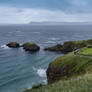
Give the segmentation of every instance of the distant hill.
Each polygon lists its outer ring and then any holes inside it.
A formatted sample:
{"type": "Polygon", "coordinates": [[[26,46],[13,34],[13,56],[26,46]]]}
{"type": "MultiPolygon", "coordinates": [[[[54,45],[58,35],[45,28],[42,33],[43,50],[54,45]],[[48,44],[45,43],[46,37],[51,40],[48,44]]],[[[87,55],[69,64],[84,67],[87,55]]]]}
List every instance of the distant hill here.
{"type": "Polygon", "coordinates": [[[28,24],[35,25],[81,25],[88,24],[92,24],[92,22],[52,22],[46,21],[48,22],[31,22],[28,24]]]}

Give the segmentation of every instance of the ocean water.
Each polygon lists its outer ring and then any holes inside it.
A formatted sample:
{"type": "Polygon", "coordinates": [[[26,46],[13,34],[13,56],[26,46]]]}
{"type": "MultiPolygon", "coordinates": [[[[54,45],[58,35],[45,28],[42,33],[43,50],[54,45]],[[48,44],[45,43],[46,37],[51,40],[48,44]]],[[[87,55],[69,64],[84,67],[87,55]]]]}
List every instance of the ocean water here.
{"type": "Polygon", "coordinates": [[[48,66],[49,63],[57,57],[61,55],[63,55],[62,54],[51,52],[47,52],[43,51],[43,48],[50,46],[52,46],[58,43],[62,43],[66,41],[73,40],[82,40],[91,39],[92,37],[92,25],[56,25],[58,26],[53,25],[48,26],[26,25],[0,25],[0,92],[20,92],[25,89],[30,88],[34,85],[41,83],[46,83],[46,70],[48,66]],[[26,42],[34,42],[38,44],[41,48],[41,50],[40,51],[36,53],[32,53],[26,52],[21,48],[17,49],[11,49],[4,45],[12,41],[16,41],[22,44],[26,42]]]}

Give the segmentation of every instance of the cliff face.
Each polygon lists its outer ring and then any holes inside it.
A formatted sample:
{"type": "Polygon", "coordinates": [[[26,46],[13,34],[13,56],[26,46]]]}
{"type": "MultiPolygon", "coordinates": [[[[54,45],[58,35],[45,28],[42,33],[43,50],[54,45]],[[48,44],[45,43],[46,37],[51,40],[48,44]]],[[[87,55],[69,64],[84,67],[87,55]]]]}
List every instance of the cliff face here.
{"type": "Polygon", "coordinates": [[[58,82],[56,81],[61,80],[64,75],[66,75],[68,68],[67,70],[67,66],[63,66],[62,68],[58,68],[54,66],[52,67],[53,66],[49,66],[47,70],[47,77],[48,83],[58,82]]]}
{"type": "Polygon", "coordinates": [[[76,56],[72,53],[70,53],[64,56],[62,56],[56,59],[52,62],[50,63],[48,68],[47,71],[47,77],[48,83],[51,83],[56,82],[60,80],[63,80],[68,79],[72,77],[78,76],[79,75],[84,74],[91,71],[92,73],[92,58],[88,58],[77,56],[76,56]]]}

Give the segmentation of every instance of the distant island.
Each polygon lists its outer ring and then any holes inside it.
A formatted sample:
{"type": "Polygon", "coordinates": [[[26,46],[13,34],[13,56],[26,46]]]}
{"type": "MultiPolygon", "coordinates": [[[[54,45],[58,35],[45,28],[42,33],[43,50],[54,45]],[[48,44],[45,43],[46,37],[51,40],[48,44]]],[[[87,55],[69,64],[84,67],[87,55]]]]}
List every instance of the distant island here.
{"type": "Polygon", "coordinates": [[[28,24],[35,25],[83,25],[92,24],[92,22],[61,22],[49,21],[43,21],[41,22],[31,22],[28,24]]]}

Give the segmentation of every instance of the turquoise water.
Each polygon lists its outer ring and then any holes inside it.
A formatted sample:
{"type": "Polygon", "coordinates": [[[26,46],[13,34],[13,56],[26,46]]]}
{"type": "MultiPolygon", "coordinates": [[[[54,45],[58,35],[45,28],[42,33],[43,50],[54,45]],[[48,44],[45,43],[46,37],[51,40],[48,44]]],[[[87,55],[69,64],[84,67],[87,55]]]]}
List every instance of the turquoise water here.
{"type": "Polygon", "coordinates": [[[40,26],[22,25],[1,25],[0,28],[0,92],[19,92],[27,88],[31,88],[32,86],[33,85],[41,83],[46,83],[46,70],[48,66],[49,63],[57,57],[63,54],[60,54],[51,52],[47,52],[43,51],[44,46],[45,47],[52,46],[58,43],[63,43],[64,41],[75,40],[89,39],[92,38],[92,25],[73,25],[52,26],[40,26]],[[8,42],[12,42],[10,41],[16,41],[22,44],[29,41],[37,43],[41,48],[41,49],[39,52],[35,53],[31,53],[25,52],[22,48],[16,49],[11,49],[5,46],[8,42]]]}

